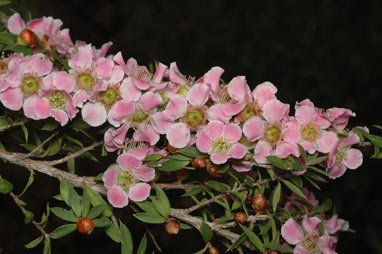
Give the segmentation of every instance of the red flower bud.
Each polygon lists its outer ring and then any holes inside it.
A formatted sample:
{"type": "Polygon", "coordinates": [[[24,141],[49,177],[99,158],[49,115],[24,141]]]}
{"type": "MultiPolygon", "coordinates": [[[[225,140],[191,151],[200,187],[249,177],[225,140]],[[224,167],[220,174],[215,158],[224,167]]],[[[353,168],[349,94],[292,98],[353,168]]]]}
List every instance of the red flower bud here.
{"type": "Polygon", "coordinates": [[[19,36],[20,36],[21,41],[28,45],[32,46],[37,43],[37,38],[34,32],[28,29],[23,29],[25,30],[22,30],[19,36]]]}
{"type": "Polygon", "coordinates": [[[240,211],[236,213],[234,217],[235,221],[240,224],[245,224],[247,221],[247,216],[244,212],[240,211]]]}
{"type": "Polygon", "coordinates": [[[179,233],[180,229],[180,224],[178,220],[171,218],[169,219],[168,219],[164,225],[165,229],[166,232],[170,235],[175,235],[179,233]]]}
{"type": "Polygon", "coordinates": [[[257,212],[262,212],[266,209],[267,205],[267,201],[266,197],[260,194],[258,194],[252,198],[252,205],[253,209],[257,212]]]}
{"type": "Polygon", "coordinates": [[[81,218],[77,223],[77,229],[80,233],[85,234],[91,234],[94,229],[94,225],[93,221],[89,218],[85,217],[87,218],[81,218]]]}
{"type": "Polygon", "coordinates": [[[219,250],[215,247],[211,245],[209,248],[209,254],[219,254],[220,253],[219,250]]]}
{"type": "Polygon", "coordinates": [[[214,177],[222,177],[222,175],[217,172],[220,170],[220,169],[221,168],[216,165],[212,163],[209,163],[208,166],[207,170],[210,175],[214,177]]]}
{"type": "Polygon", "coordinates": [[[195,167],[197,169],[203,169],[207,167],[207,162],[205,158],[196,157],[198,158],[193,158],[192,163],[193,167],[195,167]]]}
{"type": "Polygon", "coordinates": [[[278,252],[274,250],[269,250],[268,249],[267,254],[278,254],[278,252]]]}

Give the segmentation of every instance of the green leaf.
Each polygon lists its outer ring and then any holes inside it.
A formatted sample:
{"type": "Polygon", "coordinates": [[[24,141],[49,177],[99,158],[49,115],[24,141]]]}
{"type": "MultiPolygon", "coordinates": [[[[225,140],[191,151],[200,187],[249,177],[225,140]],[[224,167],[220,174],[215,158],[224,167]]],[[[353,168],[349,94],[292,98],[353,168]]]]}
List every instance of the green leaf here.
{"type": "Polygon", "coordinates": [[[13,190],[13,184],[6,180],[2,178],[0,178],[0,193],[7,194],[13,190]]]}
{"type": "Polygon", "coordinates": [[[158,154],[154,153],[152,154],[151,154],[147,156],[142,160],[145,161],[156,161],[164,157],[163,156],[162,154],[158,154]]]}
{"type": "MultiPolygon", "coordinates": [[[[69,172],[73,174],[75,174],[75,160],[73,157],[71,160],[70,158],[67,162],[67,167],[69,172]]],[[[71,153],[67,154],[70,155],[70,154],[71,153]]]]}
{"type": "Polygon", "coordinates": [[[41,129],[43,131],[52,131],[58,128],[60,125],[57,121],[53,120],[51,120],[47,122],[41,129]]]}
{"type": "Polygon", "coordinates": [[[127,253],[131,253],[132,254],[133,248],[133,242],[131,234],[129,230],[126,225],[121,222],[123,221],[120,221],[120,226],[121,238],[122,244],[126,246],[127,248],[127,253]]]}
{"type": "Polygon", "coordinates": [[[76,230],[77,228],[77,224],[65,224],[67,225],[63,225],[57,228],[49,234],[52,239],[57,239],[67,235],[76,230]]]}
{"type": "Polygon", "coordinates": [[[102,214],[105,208],[105,205],[98,205],[94,207],[93,207],[88,214],[87,218],[93,219],[97,217],[102,214]]]}
{"type": "Polygon", "coordinates": [[[300,152],[300,153],[305,161],[306,163],[308,160],[307,154],[304,148],[299,144],[297,144],[298,148],[300,152]]]}
{"type": "Polygon", "coordinates": [[[137,251],[137,254],[144,254],[146,253],[147,245],[147,238],[145,233],[144,236],[142,238],[137,251]]]}
{"type": "Polygon", "coordinates": [[[51,249],[50,238],[45,238],[43,252],[43,254],[51,254],[51,249]]]}
{"type": "Polygon", "coordinates": [[[167,196],[163,190],[157,185],[155,185],[155,188],[157,196],[159,201],[163,206],[165,210],[167,215],[166,218],[169,216],[170,212],[170,203],[167,196]]]}
{"type": "Polygon", "coordinates": [[[34,218],[34,215],[31,211],[25,210],[23,212],[25,216],[25,218],[24,223],[27,224],[31,223],[32,222],[34,218]]]}
{"type": "Polygon", "coordinates": [[[58,217],[66,221],[72,222],[76,222],[78,221],[78,217],[76,217],[72,211],[64,209],[65,208],[57,207],[53,207],[49,209],[52,210],[50,211],[58,217]]]}
{"type": "Polygon", "coordinates": [[[17,53],[22,53],[25,55],[23,56],[32,55],[34,54],[34,51],[31,49],[27,47],[22,46],[18,46],[14,48],[14,51],[17,53]]]}
{"type": "Polygon", "coordinates": [[[23,190],[18,196],[19,197],[21,197],[27,190],[33,182],[34,180],[34,172],[31,168],[30,173],[30,175],[26,184],[26,185],[23,190]]]}
{"type": "Polygon", "coordinates": [[[299,196],[305,199],[306,199],[306,197],[299,188],[292,183],[287,180],[282,180],[284,179],[280,180],[293,192],[299,196]]]}
{"type": "Polygon", "coordinates": [[[120,234],[118,230],[114,224],[112,223],[107,227],[105,229],[105,233],[114,241],[118,243],[122,242],[121,241],[120,234]]]}
{"type": "Polygon", "coordinates": [[[83,190],[82,201],[82,209],[81,213],[83,218],[87,217],[89,213],[90,207],[90,198],[88,192],[84,191],[83,190]]]}
{"type": "Polygon", "coordinates": [[[87,191],[91,201],[92,206],[103,205],[105,206],[104,212],[103,210],[103,215],[110,217],[112,214],[112,210],[110,206],[108,205],[107,204],[101,196],[89,187],[88,186],[84,186],[86,187],[83,187],[85,191],[87,191]]]}
{"type": "Polygon", "coordinates": [[[202,153],[195,147],[185,147],[187,148],[183,148],[179,150],[178,149],[178,153],[182,154],[189,157],[209,157],[209,155],[204,153],[202,153]]]}
{"type": "Polygon", "coordinates": [[[184,196],[190,196],[195,195],[201,192],[202,190],[202,188],[194,188],[187,192],[182,195],[182,196],[186,197],[184,196]]]}
{"type": "Polygon", "coordinates": [[[189,225],[184,223],[180,223],[180,228],[184,230],[192,229],[193,227],[189,225]]]}
{"type": "Polygon", "coordinates": [[[375,146],[374,149],[374,153],[370,158],[378,159],[382,159],[382,149],[379,148],[375,146]]]}
{"type": "Polygon", "coordinates": [[[211,181],[206,182],[206,186],[207,185],[213,189],[218,191],[221,192],[226,192],[230,190],[231,189],[230,186],[224,183],[217,181],[213,180],[209,180],[211,181]]]}
{"type": "Polygon", "coordinates": [[[319,208],[320,210],[320,212],[326,212],[330,210],[332,208],[333,204],[332,200],[330,199],[325,199],[321,204],[319,208]]]}
{"type": "Polygon", "coordinates": [[[70,137],[66,135],[64,137],[70,141],[71,142],[81,147],[83,147],[83,144],[79,141],[76,139],[70,137]]]}
{"type": "Polygon", "coordinates": [[[286,169],[288,168],[287,163],[283,160],[276,156],[267,156],[266,159],[274,166],[281,169],[286,169]]]}
{"type": "Polygon", "coordinates": [[[318,157],[309,161],[309,164],[312,165],[318,164],[328,159],[328,156],[327,155],[325,156],[318,157]]]}
{"type": "Polygon", "coordinates": [[[219,171],[218,169],[218,173],[221,173],[222,174],[227,172],[230,168],[230,164],[226,163],[228,164],[225,164],[219,171]]]}
{"type": "Polygon", "coordinates": [[[265,247],[272,250],[279,251],[283,253],[293,253],[293,249],[289,247],[285,246],[275,243],[268,243],[270,244],[266,244],[265,247]]]}
{"type": "Polygon", "coordinates": [[[28,243],[29,244],[24,245],[25,248],[30,249],[36,247],[43,239],[43,235],[35,239],[28,243]]]}
{"type": "Polygon", "coordinates": [[[154,204],[148,201],[144,201],[142,202],[136,202],[136,206],[137,205],[143,210],[148,213],[157,214],[155,215],[160,215],[156,209],[155,208],[154,204]]]}
{"type": "Polygon", "coordinates": [[[166,218],[168,217],[168,213],[167,211],[161,202],[155,197],[150,197],[152,201],[152,203],[154,206],[158,214],[159,213],[162,217],[166,218]]]}
{"type": "Polygon", "coordinates": [[[103,218],[94,219],[93,222],[95,227],[105,227],[109,226],[112,222],[106,217],[101,217],[103,218]]]}
{"type": "Polygon", "coordinates": [[[167,220],[163,217],[155,214],[149,213],[136,213],[138,214],[134,214],[134,217],[143,222],[149,223],[152,224],[161,224],[165,222],[167,220]]]}
{"type": "Polygon", "coordinates": [[[319,231],[323,236],[325,234],[325,230],[324,223],[325,222],[321,221],[318,226],[319,231]]]}
{"type": "Polygon", "coordinates": [[[291,164],[292,169],[298,171],[302,171],[306,169],[298,162],[296,161],[291,164]]]}
{"type": "Polygon", "coordinates": [[[272,200],[273,212],[275,213],[276,210],[280,199],[281,189],[281,185],[279,181],[274,192],[272,200]]]}
{"type": "Polygon", "coordinates": [[[178,154],[174,154],[176,155],[172,155],[168,156],[169,159],[174,160],[179,160],[188,161],[192,160],[192,158],[182,155],[178,154]]]}
{"type": "Polygon", "coordinates": [[[240,224],[239,225],[248,238],[252,244],[262,252],[266,251],[265,250],[264,245],[258,236],[251,230],[244,226],[240,224]]]}
{"type": "Polygon", "coordinates": [[[24,134],[25,142],[28,143],[28,139],[29,135],[28,129],[23,125],[22,126],[22,130],[24,134]]]}
{"type": "Polygon", "coordinates": [[[36,147],[35,145],[29,144],[18,144],[27,150],[29,152],[33,151],[36,147]]]}
{"type": "MultiPolygon", "coordinates": [[[[0,43],[2,44],[9,45],[13,45],[15,44],[14,40],[10,34],[10,33],[5,32],[1,32],[0,35],[0,43]]],[[[2,1],[0,2],[0,6],[6,5],[1,3],[6,2],[6,4],[10,3],[10,1],[2,1]]]]}
{"type": "Polygon", "coordinates": [[[65,203],[69,206],[70,206],[69,200],[69,196],[70,190],[71,188],[72,190],[73,186],[67,179],[62,179],[60,183],[60,193],[65,203]]]}
{"type": "Polygon", "coordinates": [[[81,202],[80,198],[77,193],[74,189],[73,187],[69,192],[69,201],[70,205],[74,212],[77,217],[80,217],[81,215],[82,208],[81,206],[81,202]]]}
{"type": "Polygon", "coordinates": [[[213,237],[213,232],[211,228],[203,221],[202,220],[201,234],[203,238],[206,243],[210,241],[213,237]]]}
{"type": "Polygon", "coordinates": [[[168,160],[161,163],[162,165],[159,169],[163,171],[170,172],[179,170],[187,166],[190,162],[191,161],[185,160],[187,161],[175,160],[168,160]]]}
{"type": "Polygon", "coordinates": [[[48,219],[50,215],[50,210],[49,203],[47,203],[46,208],[46,212],[43,213],[42,217],[40,223],[39,221],[40,226],[44,228],[46,226],[48,219]]]}
{"type": "Polygon", "coordinates": [[[310,184],[316,188],[316,189],[321,190],[321,189],[318,184],[316,184],[313,180],[306,176],[303,177],[310,183],[310,184]]]}
{"type": "Polygon", "coordinates": [[[49,150],[48,156],[52,156],[56,154],[61,150],[62,144],[62,137],[60,137],[58,138],[53,140],[50,144],[48,148],[49,150]]]}

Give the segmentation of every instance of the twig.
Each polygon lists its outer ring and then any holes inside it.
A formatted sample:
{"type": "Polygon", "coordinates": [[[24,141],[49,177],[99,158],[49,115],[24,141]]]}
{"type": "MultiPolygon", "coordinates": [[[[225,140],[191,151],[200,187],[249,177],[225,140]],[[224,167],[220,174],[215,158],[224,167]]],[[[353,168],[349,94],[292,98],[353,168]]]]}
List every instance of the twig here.
{"type": "Polygon", "coordinates": [[[21,159],[29,158],[30,157],[37,152],[47,143],[53,138],[60,133],[58,132],[53,133],[50,137],[49,137],[42,142],[42,143],[29,153],[25,155],[20,158],[21,159]]]}
{"type": "MultiPolygon", "coordinates": [[[[148,227],[146,224],[144,224],[146,232],[147,232],[152,241],[154,245],[158,251],[159,253],[163,253],[162,250],[159,245],[158,242],[157,242],[155,237],[152,232],[148,227]]],[[[135,207],[132,205],[130,207],[135,213],[139,213],[139,210],[135,207]]]]}
{"type": "Polygon", "coordinates": [[[8,129],[14,127],[18,126],[23,125],[29,121],[31,120],[29,119],[25,119],[20,121],[14,122],[13,123],[0,127],[0,131],[3,131],[8,129]]]}
{"type": "MultiPolygon", "coordinates": [[[[255,216],[251,215],[252,216],[248,216],[247,221],[250,222],[254,223],[258,221],[261,221],[269,219],[269,216],[267,215],[256,214],[255,216]]],[[[216,228],[227,229],[227,228],[231,228],[237,226],[237,223],[234,221],[232,222],[221,224],[217,223],[216,228]]]]}
{"type": "Polygon", "coordinates": [[[85,147],[78,151],[65,157],[60,159],[47,162],[46,163],[53,166],[54,165],[60,164],[65,162],[73,158],[75,158],[90,150],[94,149],[94,148],[103,144],[104,142],[102,141],[98,141],[100,142],[96,142],[91,145],[87,147],[85,147]]]}
{"type": "Polygon", "coordinates": [[[201,187],[201,185],[195,184],[183,184],[179,181],[171,183],[156,183],[156,185],[160,187],[162,189],[170,190],[171,189],[181,189],[187,192],[188,191],[195,188],[201,187]]]}

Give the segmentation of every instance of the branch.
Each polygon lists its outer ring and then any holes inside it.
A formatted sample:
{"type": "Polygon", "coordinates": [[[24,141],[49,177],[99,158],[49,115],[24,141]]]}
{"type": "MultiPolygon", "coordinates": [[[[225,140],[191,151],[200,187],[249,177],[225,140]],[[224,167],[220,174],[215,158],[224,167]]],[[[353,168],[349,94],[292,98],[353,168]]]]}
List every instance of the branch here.
{"type": "Polygon", "coordinates": [[[176,181],[178,182],[168,183],[154,183],[162,189],[170,190],[173,189],[181,189],[187,192],[188,191],[195,188],[199,188],[203,186],[196,184],[182,184],[181,181],[176,181]]]}
{"type": "Polygon", "coordinates": [[[0,131],[3,131],[8,129],[14,127],[18,126],[23,125],[29,121],[31,120],[29,119],[25,119],[20,121],[14,122],[13,123],[0,127],[0,131]]]}
{"type": "Polygon", "coordinates": [[[56,132],[51,135],[51,136],[46,139],[39,145],[33,150],[29,153],[25,155],[20,158],[21,159],[29,158],[30,157],[37,152],[47,143],[53,138],[60,133],[58,132],[56,132]]]}
{"type": "Polygon", "coordinates": [[[78,151],[65,157],[60,159],[47,162],[46,163],[53,166],[54,165],[60,164],[65,162],[69,160],[77,157],[88,151],[93,149],[98,146],[103,145],[104,142],[102,141],[98,141],[100,142],[96,142],[91,145],[87,147],[85,147],[78,151]]]}

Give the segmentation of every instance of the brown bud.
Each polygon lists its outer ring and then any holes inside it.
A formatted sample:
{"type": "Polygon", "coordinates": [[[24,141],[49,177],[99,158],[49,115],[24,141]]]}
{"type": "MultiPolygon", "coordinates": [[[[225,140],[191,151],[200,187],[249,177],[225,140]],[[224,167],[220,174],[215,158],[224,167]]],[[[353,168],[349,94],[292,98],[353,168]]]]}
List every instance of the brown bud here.
{"type": "Polygon", "coordinates": [[[203,169],[207,167],[207,162],[205,158],[197,157],[195,158],[193,158],[192,163],[193,167],[195,167],[197,169],[203,169]]]}
{"type": "Polygon", "coordinates": [[[240,211],[238,213],[237,211],[234,217],[235,221],[240,224],[245,224],[247,221],[247,216],[244,212],[240,211]]]}
{"type": "Polygon", "coordinates": [[[180,229],[180,224],[178,220],[171,218],[169,219],[168,219],[164,225],[165,229],[166,232],[170,235],[175,235],[179,233],[180,229]]]}
{"type": "Polygon", "coordinates": [[[256,194],[252,199],[252,205],[253,209],[257,212],[262,212],[266,209],[267,205],[267,201],[266,197],[260,194],[256,194]]]}
{"type": "Polygon", "coordinates": [[[220,169],[221,168],[216,165],[212,163],[209,163],[207,169],[208,173],[212,176],[215,177],[222,177],[222,175],[217,172],[220,170],[220,169]]]}
{"type": "Polygon", "coordinates": [[[26,44],[31,46],[36,44],[37,40],[37,38],[34,32],[28,29],[25,29],[21,31],[20,35],[19,35],[21,40],[26,44]]]}
{"type": "Polygon", "coordinates": [[[93,221],[89,218],[85,217],[87,218],[81,218],[77,223],[77,229],[80,233],[85,234],[91,234],[94,229],[94,225],[93,221]]]}
{"type": "Polygon", "coordinates": [[[215,247],[211,245],[209,248],[209,254],[219,254],[220,253],[219,250],[215,247]]]}
{"type": "Polygon", "coordinates": [[[179,149],[170,145],[169,143],[168,146],[168,151],[173,154],[177,154],[179,149]]]}
{"type": "Polygon", "coordinates": [[[268,249],[267,254],[278,254],[278,252],[274,250],[269,250],[268,249]]]}

